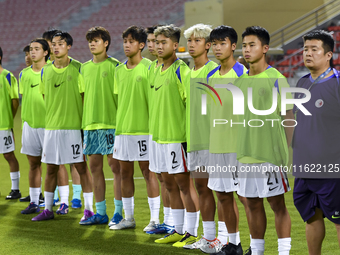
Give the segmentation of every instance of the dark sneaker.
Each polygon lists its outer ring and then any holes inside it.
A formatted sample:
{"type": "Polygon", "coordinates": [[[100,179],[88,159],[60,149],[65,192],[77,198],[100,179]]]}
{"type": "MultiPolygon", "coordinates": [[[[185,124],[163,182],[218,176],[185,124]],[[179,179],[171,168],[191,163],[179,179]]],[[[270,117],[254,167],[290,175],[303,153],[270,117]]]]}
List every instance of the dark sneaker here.
{"type": "Polygon", "coordinates": [[[56,211],[57,215],[64,215],[68,213],[69,209],[68,205],[67,205],[64,203],[62,203],[61,205],[60,203],[60,207],[56,210],[58,211],[56,211]]]}
{"type": "Polygon", "coordinates": [[[6,195],[6,200],[14,199],[18,199],[21,198],[21,194],[19,190],[11,190],[11,191],[7,197],[6,195]]]}
{"type": "Polygon", "coordinates": [[[35,217],[31,219],[33,220],[31,221],[38,221],[49,220],[54,218],[54,213],[49,211],[48,209],[44,209],[46,210],[42,210],[44,211],[35,217]]]}
{"type": "Polygon", "coordinates": [[[80,225],[88,225],[103,224],[107,224],[109,219],[107,215],[101,215],[97,213],[91,216],[92,217],[85,219],[87,220],[81,220],[80,225]]]}
{"type": "Polygon", "coordinates": [[[243,255],[243,250],[240,242],[237,246],[231,243],[228,244],[224,245],[221,250],[217,253],[212,253],[210,254],[219,255],[243,255]]]}
{"type": "Polygon", "coordinates": [[[22,202],[30,202],[30,195],[28,195],[28,196],[20,198],[19,201],[22,202]]]}
{"type": "Polygon", "coordinates": [[[44,198],[42,193],[40,193],[39,200],[39,204],[45,203],[44,202],[44,198]]]}
{"type": "Polygon", "coordinates": [[[21,214],[25,214],[38,213],[40,210],[39,206],[32,202],[33,203],[30,203],[28,207],[24,210],[21,211],[21,214]]]}
{"type": "Polygon", "coordinates": [[[250,246],[248,250],[247,248],[245,255],[252,255],[251,247],[250,246]]]}

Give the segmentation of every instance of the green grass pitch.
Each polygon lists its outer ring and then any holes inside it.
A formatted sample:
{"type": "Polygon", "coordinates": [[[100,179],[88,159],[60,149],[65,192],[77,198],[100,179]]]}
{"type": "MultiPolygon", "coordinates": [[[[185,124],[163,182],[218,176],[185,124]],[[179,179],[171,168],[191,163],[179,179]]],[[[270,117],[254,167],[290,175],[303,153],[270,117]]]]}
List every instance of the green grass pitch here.
{"type": "MultiPolygon", "coordinates": [[[[83,209],[70,209],[69,215],[61,216],[55,215],[55,219],[43,222],[32,222],[31,218],[35,215],[23,215],[19,212],[26,207],[27,203],[5,200],[5,196],[10,192],[11,184],[8,164],[1,155],[0,158],[0,254],[110,254],[203,254],[199,251],[191,251],[173,247],[169,244],[160,245],[153,242],[162,235],[148,235],[143,232],[143,228],[148,224],[150,215],[147,199],[146,189],[144,179],[135,179],[136,190],[135,195],[135,209],[136,229],[132,230],[110,231],[107,225],[93,226],[80,226],[78,222],[82,216],[83,209]]],[[[292,245],[291,254],[308,254],[305,236],[305,225],[294,206],[291,191],[286,196],[286,202],[292,221],[292,245]]],[[[23,196],[28,195],[29,188],[28,181],[28,161],[25,155],[20,154],[21,141],[20,114],[20,109],[15,119],[15,132],[16,156],[19,162],[21,175],[20,188],[23,196]]],[[[266,250],[265,254],[277,254],[277,238],[274,223],[274,216],[266,200],[265,205],[267,213],[267,230],[265,238],[266,242],[265,246],[266,250]]],[[[335,226],[326,219],[326,236],[323,247],[322,254],[328,255],[340,254],[335,226]]],[[[244,250],[249,247],[249,233],[244,210],[238,200],[240,215],[240,222],[239,227],[241,235],[241,240],[244,250]]],[[[113,197],[113,181],[106,181],[107,188],[106,195],[108,216],[112,217],[114,210],[113,197]]],[[[106,178],[113,178],[113,174],[105,164],[104,170],[106,178]]],[[[136,164],[135,177],[142,177],[140,171],[136,164]]],[[[200,221],[199,234],[202,235],[202,225],[200,221]]],[[[162,206],[159,219],[163,219],[162,206]]],[[[72,186],[70,182],[70,198],[72,195],[72,186]]],[[[290,183],[293,187],[293,178],[290,178],[290,183]]],[[[44,175],[47,167],[43,165],[44,175]]]]}

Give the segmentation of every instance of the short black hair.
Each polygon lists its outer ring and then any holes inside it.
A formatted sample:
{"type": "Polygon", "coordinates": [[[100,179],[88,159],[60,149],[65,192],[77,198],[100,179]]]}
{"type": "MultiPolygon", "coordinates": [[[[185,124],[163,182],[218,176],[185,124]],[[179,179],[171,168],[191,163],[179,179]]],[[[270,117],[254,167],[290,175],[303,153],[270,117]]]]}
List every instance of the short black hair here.
{"type": "Polygon", "coordinates": [[[154,25],[156,26],[147,27],[146,30],[147,34],[153,34],[156,29],[158,26],[159,25],[154,25]]]}
{"type": "Polygon", "coordinates": [[[62,31],[54,28],[49,28],[48,30],[43,33],[42,38],[43,38],[48,41],[52,41],[52,39],[54,35],[55,34],[60,32],[62,31]]]}
{"type": "Polygon", "coordinates": [[[42,38],[37,38],[33,40],[32,39],[31,43],[37,42],[37,43],[41,44],[43,51],[47,51],[48,53],[45,57],[45,62],[47,61],[50,55],[50,48],[48,43],[46,39],[42,38]]]}
{"type": "Polygon", "coordinates": [[[312,31],[304,35],[303,38],[304,42],[306,42],[306,40],[312,40],[314,39],[322,41],[322,45],[325,54],[330,51],[333,52],[335,41],[334,43],[334,39],[331,33],[328,32],[323,30],[314,30],[316,31],[312,31]]]}
{"type": "Polygon", "coordinates": [[[231,44],[237,43],[238,37],[237,33],[233,27],[222,25],[213,29],[210,34],[210,40],[211,42],[217,40],[225,40],[225,38],[228,38],[230,40],[231,44]]]}
{"type": "Polygon", "coordinates": [[[108,30],[103,27],[99,26],[96,26],[89,29],[86,34],[86,39],[89,43],[91,41],[96,37],[97,37],[101,38],[104,42],[107,41],[108,41],[108,46],[106,47],[106,51],[108,51],[111,41],[110,32],[109,34],[108,30]]]}
{"type": "MultiPolygon", "coordinates": [[[[146,44],[147,39],[147,35],[146,30],[142,27],[141,26],[137,26],[133,25],[128,28],[122,33],[122,37],[123,39],[128,37],[130,34],[132,38],[140,43],[142,43],[146,44]]],[[[142,51],[144,49],[143,47],[142,51]]]]}
{"type": "Polygon", "coordinates": [[[73,42],[73,38],[71,36],[68,32],[62,32],[64,31],[60,32],[59,32],[53,35],[52,39],[52,41],[54,37],[58,37],[59,36],[61,40],[65,40],[66,44],[72,46],[73,42]]]}
{"type": "Polygon", "coordinates": [[[270,41],[270,36],[268,32],[265,28],[258,26],[250,26],[249,28],[248,26],[242,34],[242,38],[243,40],[245,36],[253,35],[255,36],[261,41],[262,45],[269,45],[270,41]]]}
{"type": "Polygon", "coordinates": [[[0,66],[2,64],[3,52],[0,46],[0,66]]]}
{"type": "Polygon", "coordinates": [[[30,52],[30,45],[26,45],[23,49],[23,52],[27,53],[25,52],[30,52]]]}

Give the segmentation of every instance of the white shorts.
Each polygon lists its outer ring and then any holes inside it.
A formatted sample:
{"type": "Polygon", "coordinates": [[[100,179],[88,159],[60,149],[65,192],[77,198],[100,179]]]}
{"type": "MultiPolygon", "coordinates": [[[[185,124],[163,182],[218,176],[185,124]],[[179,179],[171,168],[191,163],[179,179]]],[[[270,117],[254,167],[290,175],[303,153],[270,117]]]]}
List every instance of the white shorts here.
{"type": "Polygon", "coordinates": [[[210,153],[209,158],[209,164],[207,170],[209,173],[208,188],[215,191],[222,192],[227,192],[225,193],[233,192],[238,190],[238,174],[237,170],[238,166],[237,155],[236,153],[228,153],[214,154],[210,153]]]}
{"type": "Polygon", "coordinates": [[[148,161],[149,159],[149,135],[117,135],[115,138],[113,152],[113,158],[123,161],[148,161]]]}
{"type": "Polygon", "coordinates": [[[64,164],[68,164],[84,162],[85,160],[83,153],[82,140],[81,130],[45,130],[44,144],[43,147],[42,161],[43,163],[59,165],[64,164]]]}
{"type": "Polygon", "coordinates": [[[6,130],[0,130],[0,154],[7,153],[11,152],[15,150],[15,145],[12,131],[10,129],[6,130]]]}
{"type": "Polygon", "coordinates": [[[26,121],[24,123],[22,131],[22,144],[21,153],[24,154],[37,157],[42,155],[43,145],[44,141],[45,129],[43,128],[31,128],[26,121]]]}
{"type": "Polygon", "coordinates": [[[150,171],[157,173],[166,172],[170,174],[174,174],[188,172],[186,158],[186,143],[176,143],[164,144],[154,143],[150,148],[150,165],[149,167],[150,171]]]}
{"type": "Polygon", "coordinates": [[[208,165],[209,157],[209,150],[201,150],[199,151],[195,151],[187,153],[187,166],[189,171],[194,171],[198,168],[202,166],[206,166],[208,165]]]}
{"type": "Polygon", "coordinates": [[[270,197],[280,195],[290,191],[289,181],[288,180],[287,175],[280,167],[267,162],[266,163],[252,164],[247,164],[239,163],[238,176],[239,185],[239,189],[237,193],[241,196],[249,198],[260,197],[258,198],[270,197]]]}

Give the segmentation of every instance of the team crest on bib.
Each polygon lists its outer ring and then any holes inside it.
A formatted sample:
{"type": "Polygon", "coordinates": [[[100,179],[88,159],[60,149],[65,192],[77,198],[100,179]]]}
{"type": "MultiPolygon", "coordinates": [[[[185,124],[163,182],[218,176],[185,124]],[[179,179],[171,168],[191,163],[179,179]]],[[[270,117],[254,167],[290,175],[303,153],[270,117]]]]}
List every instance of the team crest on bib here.
{"type": "Polygon", "coordinates": [[[72,80],[72,76],[70,75],[67,76],[67,81],[71,81],[72,80]]]}
{"type": "Polygon", "coordinates": [[[324,104],[324,101],[322,99],[318,99],[317,101],[316,99],[315,105],[317,108],[321,108],[324,104]]]}
{"type": "Polygon", "coordinates": [[[105,70],[102,74],[103,79],[104,78],[108,76],[108,74],[105,70]]]}
{"type": "Polygon", "coordinates": [[[166,79],[164,85],[169,85],[170,81],[169,79],[166,79]]]}
{"type": "Polygon", "coordinates": [[[263,87],[259,89],[258,92],[259,96],[264,96],[266,93],[265,87],[264,89],[263,87]]]}
{"type": "Polygon", "coordinates": [[[142,75],[141,77],[140,75],[136,77],[136,82],[141,82],[142,80],[142,75]]]}

